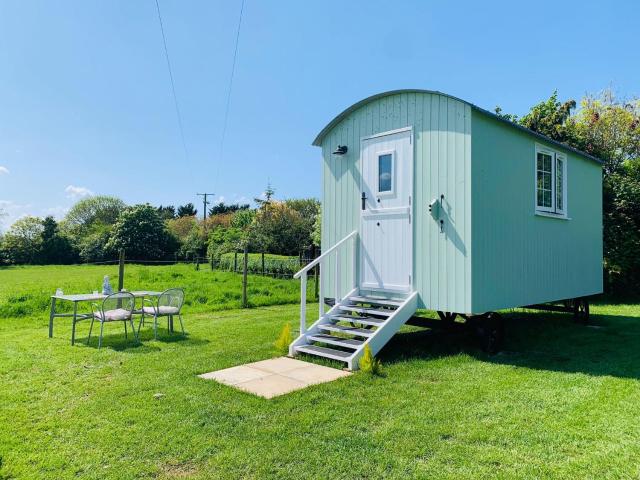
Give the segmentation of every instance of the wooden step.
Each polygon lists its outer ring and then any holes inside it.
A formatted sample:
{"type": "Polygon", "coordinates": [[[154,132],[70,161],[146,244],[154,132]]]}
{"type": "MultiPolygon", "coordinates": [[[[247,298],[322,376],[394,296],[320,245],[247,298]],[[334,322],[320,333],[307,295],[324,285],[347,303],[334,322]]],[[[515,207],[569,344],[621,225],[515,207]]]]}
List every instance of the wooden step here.
{"type": "Polygon", "coordinates": [[[323,357],[336,360],[347,362],[349,358],[353,355],[353,352],[347,352],[339,350],[326,347],[322,347],[314,345],[304,345],[295,347],[296,352],[300,352],[323,357]]]}
{"type": "Polygon", "coordinates": [[[335,321],[349,322],[358,323],[362,325],[380,326],[387,320],[383,319],[368,317],[363,317],[343,315],[331,315],[329,318],[335,321]]]}
{"type": "Polygon", "coordinates": [[[393,310],[380,310],[361,307],[351,306],[340,306],[339,309],[343,311],[348,311],[361,314],[370,315],[374,315],[388,317],[392,315],[396,312],[393,310]]]}
{"type": "Polygon", "coordinates": [[[343,338],[330,335],[322,334],[317,334],[313,335],[307,335],[307,341],[318,342],[342,347],[352,349],[356,349],[364,343],[364,340],[359,340],[352,338],[343,338]]]}
{"type": "Polygon", "coordinates": [[[352,296],[347,299],[354,303],[358,303],[376,305],[394,307],[399,307],[402,303],[402,301],[391,300],[387,299],[379,299],[374,297],[352,296]]]}
{"type": "Polygon", "coordinates": [[[323,325],[319,325],[318,328],[325,331],[336,332],[344,333],[356,336],[368,338],[374,334],[376,330],[371,330],[363,329],[355,327],[338,325],[330,324],[325,324],[323,325]]]}

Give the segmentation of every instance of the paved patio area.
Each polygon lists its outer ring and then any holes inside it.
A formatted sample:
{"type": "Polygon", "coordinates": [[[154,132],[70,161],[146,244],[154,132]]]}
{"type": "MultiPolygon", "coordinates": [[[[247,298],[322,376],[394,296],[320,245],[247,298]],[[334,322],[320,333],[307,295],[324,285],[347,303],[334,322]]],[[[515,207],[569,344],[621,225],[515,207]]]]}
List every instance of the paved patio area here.
{"type": "Polygon", "coordinates": [[[307,386],[331,381],[351,375],[351,372],[314,364],[286,357],[271,359],[229,368],[199,375],[201,378],[213,380],[268,399],[307,387],[307,386]]]}

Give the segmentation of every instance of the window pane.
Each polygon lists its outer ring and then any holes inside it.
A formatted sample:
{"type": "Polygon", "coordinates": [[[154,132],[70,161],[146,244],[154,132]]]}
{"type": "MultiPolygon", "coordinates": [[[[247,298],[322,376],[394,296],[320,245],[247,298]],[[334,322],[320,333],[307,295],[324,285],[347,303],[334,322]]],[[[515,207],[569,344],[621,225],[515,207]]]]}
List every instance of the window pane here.
{"type": "Polygon", "coordinates": [[[538,152],[536,159],[536,166],[537,170],[536,185],[537,189],[536,196],[537,206],[547,208],[552,208],[552,181],[553,177],[552,168],[552,161],[553,157],[549,154],[538,152]]]}
{"type": "Polygon", "coordinates": [[[562,211],[563,209],[563,168],[564,164],[563,160],[558,158],[556,161],[556,209],[562,211]]]}
{"type": "Polygon", "coordinates": [[[544,206],[546,207],[550,207],[552,206],[551,197],[551,193],[553,193],[549,190],[544,190],[544,206]]]}
{"type": "Polygon", "coordinates": [[[379,183],[378,192],[388,192],[392,190],[392,154],[385,154],[378,157],[378,167],[379,183]]]}

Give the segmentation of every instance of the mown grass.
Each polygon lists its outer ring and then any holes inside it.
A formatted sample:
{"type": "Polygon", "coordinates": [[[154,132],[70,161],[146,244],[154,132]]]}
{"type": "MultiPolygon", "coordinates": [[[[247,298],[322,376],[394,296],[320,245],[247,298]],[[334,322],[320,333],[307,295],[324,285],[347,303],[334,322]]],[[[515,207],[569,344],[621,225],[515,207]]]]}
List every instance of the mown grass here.
{"type": "Polygon", "coordinates": [[[69,322],[60,321],[53,339],[47,339],[47,312],[0,319],[0,478],[87,479],[175,478],[313,478],[324,479],[367,478],[472,478],[637,478],[640,474],[640,348],[640,308],[636,305],[594,305],[591,327],[574,324],[568,315],[517,311],[506,313],[506,345],[503,353],[489,357],[479,350],[473,337],[460,333],[405,327],[383,351],[384,377],[358,374],[267,401],[196,376],[201,373],[273,356],[273,343],[286,321],[297,327],[297,305],[211,312],[192,305],[185,318],[188,338],[163,333],[157,342],[145,328],[141,347],[125,341],[120,326],[109,326],[104,349],[82,345],[89,325],[79,324],[80,343],[71,347],[69,322]]]}
{"type": "MultiPolygon", "coordinates": [[[[49,308],[50,298],[57,288],[62,288],[65,293],[90,293],[96,289],[101,291],[103,275],[109,275],[114,289],[118,286],[118,267],[112,265],[106,266],[82,265],[80,266],[36,266],[0,268],[0,317],[22,316],[44,312],[49,308]]],[[[217,311],[241,307],[242,299],[241,287],[242,277],[234,272],[211,271],[207,265],[202,265],[199,271],[192,265],[179,264],[166,266],[125,265],[124,288],[130,290],[149,289],[162,290],[174,287],[184,287],[186,292],[185,305],[188,312],[217,311]]],[[[250,307],[294,303],[299,301],[299,282],[287,278],[277,279],[265,276],[249,275],[247,293],[250,307]]],[[[312,295],[313,283],[308,282],[309,295],[312,295]]],[[[71,308],[62,303],[59,308],[71,308]]]]}

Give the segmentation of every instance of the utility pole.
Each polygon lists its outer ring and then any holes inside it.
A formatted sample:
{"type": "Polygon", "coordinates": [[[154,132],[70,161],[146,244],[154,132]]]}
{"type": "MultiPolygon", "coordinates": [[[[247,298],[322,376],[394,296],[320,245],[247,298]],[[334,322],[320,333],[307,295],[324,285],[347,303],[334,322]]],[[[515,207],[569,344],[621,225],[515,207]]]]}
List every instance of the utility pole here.
{"type": "Polygon", "coordinates": [[[206,228],[207,209],[207,205],[211,203],[207,200],[208,195],[209,196],[213,196],[215,194],[211,193],[197,193],[198,196],[202,196],[203,198],[203,219],[205,226],[205,230],[206,228]]]}

